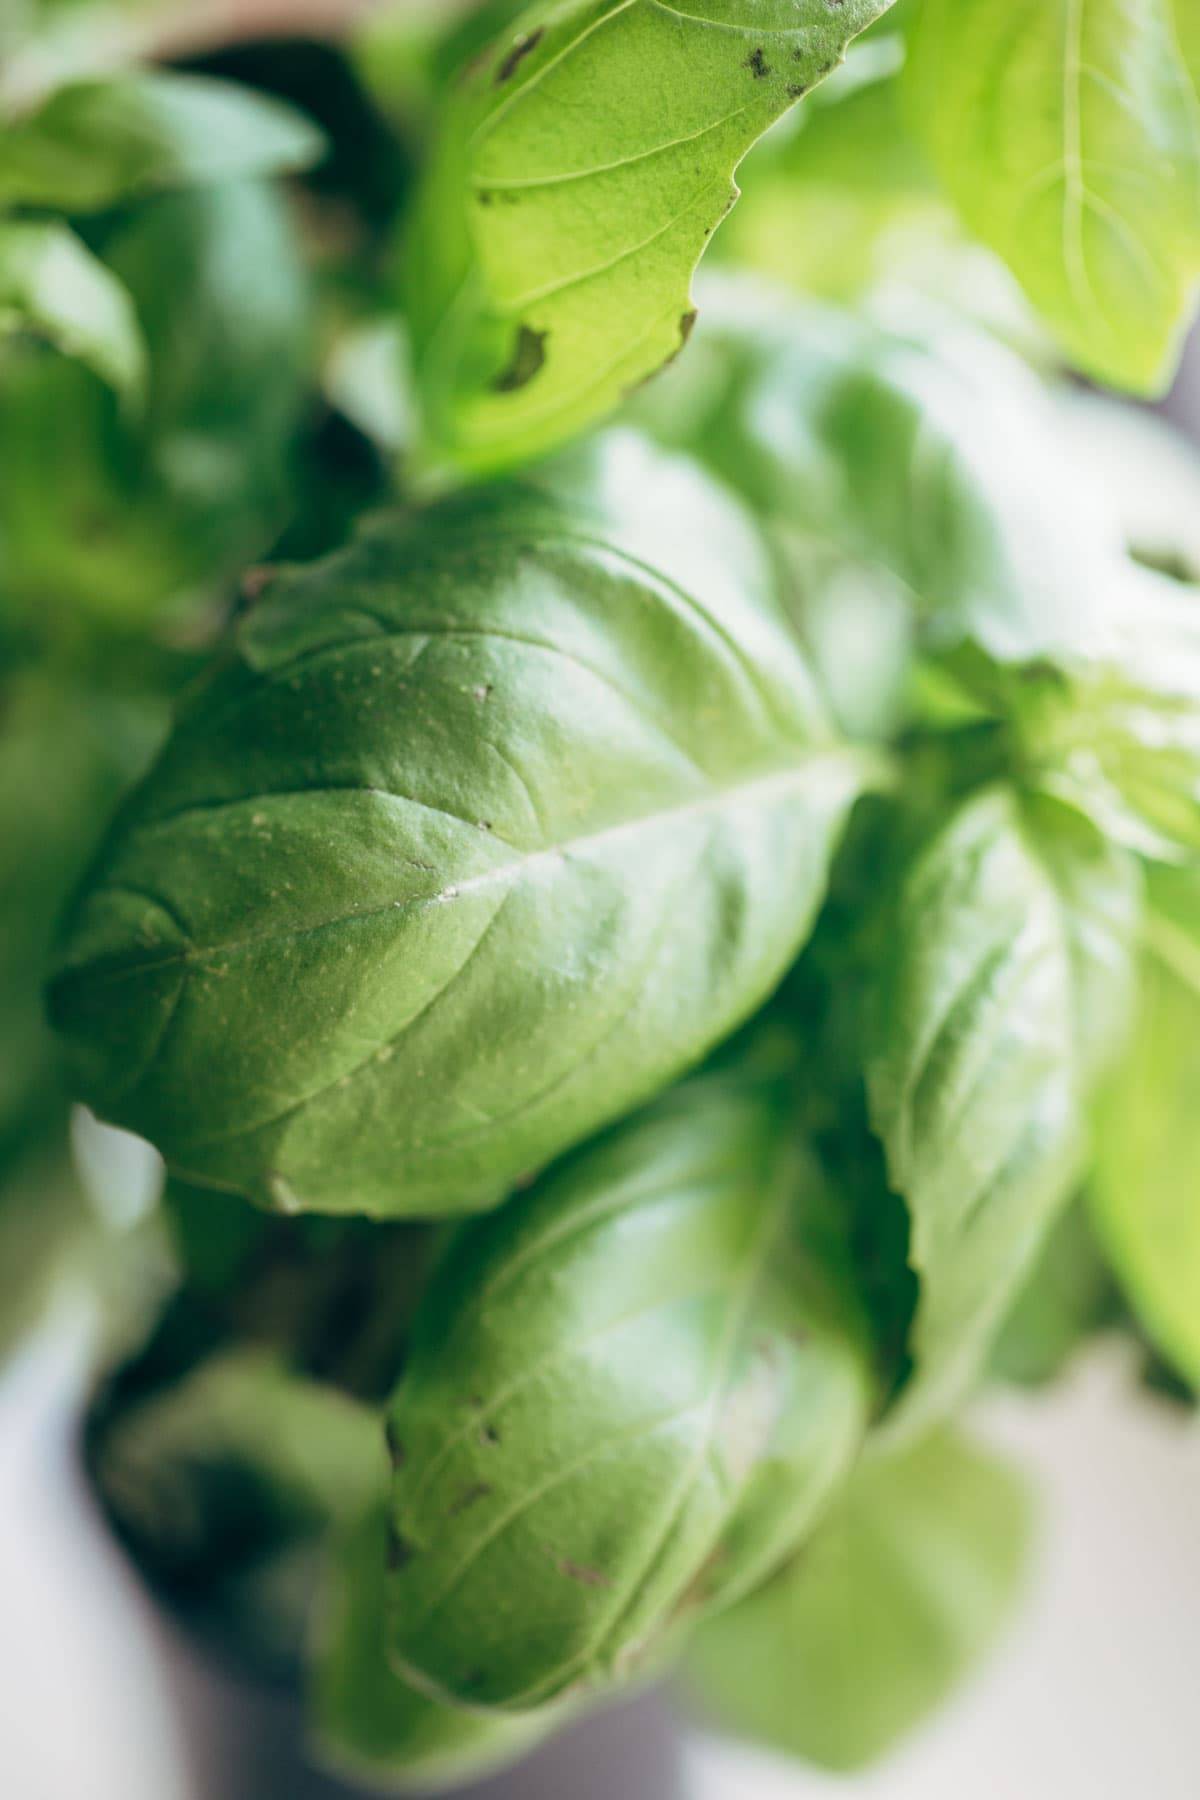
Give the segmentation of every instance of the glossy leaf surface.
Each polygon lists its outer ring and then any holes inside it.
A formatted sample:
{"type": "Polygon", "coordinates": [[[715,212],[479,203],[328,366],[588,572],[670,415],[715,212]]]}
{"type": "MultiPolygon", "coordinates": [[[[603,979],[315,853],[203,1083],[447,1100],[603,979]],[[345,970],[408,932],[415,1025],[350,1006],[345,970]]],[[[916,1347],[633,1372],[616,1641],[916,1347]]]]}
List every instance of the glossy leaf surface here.
{"type": "Polygon", "coordinates": [[[959,1402],[972,1381],[1041,1242],[1079,1174],[1085,1139],[1085,1105],[1092,1081],[1120,1047],[1131,1000],[1133,947],[1138,925],[1139,885],[1130,861],[1064,808],[1027,805],[1007,790],[995,787],[968,801],[918,859],[900,892],[889,968],[880,975],[875,1053],[869,1068],[873,1118],[886,1147],[892,1182],[907,1201],[912,1222],[911,1259],[921,1287],[910,1347],[916,1368],[897,1412],[909,1432],[959,1402]]]}
{"type": "Polygon", "coordinates": [[[412,1359],[388,1417],[396,1469],[392,1506],[391,1643],[393,1664],[431,1690],[479,1706],[521,1708],[637,1669],[680,1621],[747,1591],[800,1541],[855,1455],[870,1404],[870,1359],[828,1193],[796,1139],[789,1084],[735,1071],[701,1077],[549,1172],[533,1190],[461,1235],[416,1322],[412,1359]]]}
{"type": "Polygon", "coordinates": [[[422,515],[385,522],[341,555],[276,583],[240,628],[229,662],[184,714],[158,766],[121,816],[82,903],[53,998],[86,1091],[101,1111],[152,1138],[176,1170],[282,1208],[423,1215],[489,1206],[520,1176],[665,1085],[763,1001],[809,931],[841,824],[870,767],[832,735],[770,588],[758,541],[736,506],[692,471],[621,438],[601,445],[569,498],[538,487],[484,490],[422,515]]]}

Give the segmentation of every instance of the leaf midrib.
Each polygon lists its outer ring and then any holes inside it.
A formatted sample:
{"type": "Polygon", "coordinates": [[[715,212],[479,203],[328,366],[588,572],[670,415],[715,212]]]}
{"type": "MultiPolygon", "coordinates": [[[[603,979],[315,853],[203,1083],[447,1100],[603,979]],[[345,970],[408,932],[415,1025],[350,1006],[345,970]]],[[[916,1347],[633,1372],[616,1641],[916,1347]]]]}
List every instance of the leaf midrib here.
{"type": "MultiPolygon", "coordinates": [[[[431,897],[407,902],[390,901],[357,910],[340,912],[313,923],[205,945],[186,944],[158,958],[146,959],[96,976],[98,980],[110,983],[181,964],[195,966],[215,957],[234,955],[260,945],[294,941],[342,926],[398,912],[407,915],[414,911],[449,903],[502,881],[515,881],[533,871],[565,863],[631,833],[648,828],[658,829],[770,793],[807,786],[822,763],[833,769],[842,766],[848,779],[863,759],[854,749],[824,747],[806,752],[798,763],[739,782],[717,786],[703,796],[529,851],[460,881],[451,881],[431,897]]],[[[331,790],[369,792],[384,800],[435,812],[461,825],[465,822],[457,815],[406,796],[375,788],[331,790]]],[[[261,795],[238,803],[262,804],[261,795]]],[[[301,794],[322,792],[319,788],[297,790],[301,794]]]]}

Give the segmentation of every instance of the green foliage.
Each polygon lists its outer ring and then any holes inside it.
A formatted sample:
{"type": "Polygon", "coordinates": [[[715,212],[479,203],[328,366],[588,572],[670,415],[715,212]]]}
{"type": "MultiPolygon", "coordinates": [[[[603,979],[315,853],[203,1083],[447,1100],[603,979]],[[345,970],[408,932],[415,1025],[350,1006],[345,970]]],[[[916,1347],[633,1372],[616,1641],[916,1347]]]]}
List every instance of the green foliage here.
{"type": "Polygon", "coordinates": [[[386,1586],[379,1576],[387,1555],[387,1517],[380,1503],[339,1542],[319,1605],[310,1698],[312,1731],[323,1759],[348,1776],[394,1792],[429,1793],[452,1789],[521,1757],[557,1722],[558,1713],[504,1716],[450,1706],[419,1693],[393,1673],[386,1655],[386,1586]]]}
{"type": "Polygon", "coordinates": [[[231,659],[182,716],[163,758],[121,816],[76,919],[52,996],[58,1025],[74,1043],[80,1087],[106,1116],[151,1136],[177,1170],[281,1208],[422,1215],[494,1205],[513,1181],[678,1075],[765,999],[809,931],[844,816],[871,769],[824,721],[747,521],[700,476],[617,438],[565,482],[575,499],[539,487],[494,489],[381,525],[340,556],[273,587],[240,627],[231,659]],[[668,552],[657,568],[637,556],[652,525],[668,552]]]}
{"type": "Polygon", "coordinates": [[[129,402],[139,402],[145,385],[145,349],[128,292],[70,231],[52,222],[0,222],[0,337],[23,332],[44,340],[66,355],[78,359],[129,402]]]}
{"type": "Polygon", "coordinates": [[[990,1362],[991,1372],[1007,1382],[1038,1388],[1056,1379],[1088,1341],[1090,1333],[1115,1320],[1116,1310],[1113,1278],[1083,1203],[1075,1202],[1060,1216],[1045,1242],[995,1342],[990,1362]]]}
{"type": "Polygon", "coordinates": [[[272,1350],[248,1346],[225,1349],[203,1360],[166,1386],[133,1399],[93,1425],[90,1459],[94,1476],[118,1531],[162,1590],[205,1628],[268,1667],[289,1668],[298,1654],[319,1569],[319,1548],[329,1529],[354,1521],[377,1490],[386,1466],[374,1411],[343,1392],[296,1374],[272,1350]]]}
{"type": "Polygon", "coordinates": [[[1121,1284],[1156,1347],[1193,1386],[1200,1386],[1200,1219],[1196,1202],[1200,1171],[1200,882],[1195,868],[1154,872],[1144,942],[1140,1006],[1130,1050],[1097,1108],[1097,1163],[1091,1191],[1092,1215],[1121,1284]]]}
{"type": "Polygon", "coordinates": [[[0,495],[0,606],[28,615],[39,627],[82,610],[112,621],[133,621],[181,594],[214,588],[267,547],[287,514],[291,443],[299,417],[309,324],[307,284],[294,234],[280,200],[265,186],[232,184],[161,197],[134,210],[105,237],[102,263],[133,300],[149,360],[145,406],[134,419],[90,369],[34,346],[0,347],[0,456],[6,475],[0,495]]]}
{"type": "Polygon", "coordinates": [[[898,1456],[867,1463],[855,1476],[837,1509],[787,1570],[753,1596],[702,1629],[690,1652],[685,1670],[696,1693],[728,1728],[833,1770],[850,1772],[879,1757],[941,1705],[989,1648],[1010,1616],[1024,1570],[1032,1522],[1024,1487],[1006,1465],[955,1434],[942,1431],[898,1456]]]}
{"type": "Polygon", "coordinates": [[[393,1667],[427,1689],[475,1706],[522,1709],[637,1668],[683,1620],[746,1592],[798,1544],[854,1456],[871,1401],[869,1364],[830,1196],[792,1129],[786,1039],[782,1075],[747,1064],[698,1080],[561,1165],[494,1217],[463,1232],[416,1319],[412,1357],[388,1417],[393,1457],[391,1646],[393,1667]]]}
{"type": "Polygon", "coordinates": [[[35,1317],[111,1153],[115,1221],[124,1150],[75,1100],[149,1137],[171,1167],[157,1217],[120,1241],[125,1347],[89,1409],[87,1461],[117,1531],[174,1609],[256,1669],[306,1686],[316,1754],[369,1783],[428,1792],[512,1760],[583,1706],[687,1658],[695,1687],[728,1726],[838,1769],[879,1754],[941,1701],[994,1636],[1011,1602],[1028,1525],[1020,1488],[945,1421],[986,1375],[1047,1382],[1098,1329],[1123,1329],[1199,1387],[1195,1003],[1200,986],[1200,463],[1150,418],[1058,378],[1049,336],[1086,372],[1145,389],[1165,378],[1200,269],[1200,12],[1178,0],[899,0],[512,0],[373,16],[345,45],[207,44],[189,72],[162,66],[163,0],[24,0],[0,42],[0,1339],[35,1317]],[[725,274],[690,287],[743,159],[747,201],[718,239],[725,274]],[[768,270],[824,302],[751,284],[768,270]],[[618,429],[567,442],[620,406],[618,429]]]}
{"type": "Polygon", "coordinates": [[[453,85],[412,229],[408,302],[419,388],[426,408],[430,452],[472,469],[495,469],[537,455],[603,415],[683,347],[694,320],[689,281],[708,240],[735,199],[734,167],[766,128],[834,67],[855,35],[887,9],[888,0],[846,0],[834,10],[823,0],[706,0],[685,10],[658,0],[570,0],[569,5],[533,4],[453,85]]]}
{"type": "Polygon", "coordinates": [[[1003,255],[1072,360],[1097,379],[1141,393],[1162,392],[1174,369],[1200,271],[1200,32],[1190,0],[931,0],[923,0],[913,34],[908,74],[912,114],[944,185],[971,230],[1003,255]]]}
{"type": "Polygon", "coordinates": [[[960,1402],[976,1373],[1039,1244],[1081,1172],[1087,1100],[1093,1080],[1120,1042],[1129,1000],[1139,895],[1136,872],[1124,856],[1063,810],[1029,806],[999,787],[971,799],[918,858],[899,895],[889,967],[881,973],[876,1046],[869,1069],[874,1121],[887,1149],[891,1179],[908,1204],[912,1223],[912,1261],[921,1285],[912,1341],[915,1372],[900,1402],[900,1416],[909,1432],[960,1402]]]}
{"type": "Polygon", "coordinates": [[[1015,707],[1024,755],[1044,786],[1091,817],[1108,836],[1147,857],[1171,860],[1200,851],[1200,590],[1151,571],[1130,570],[1107,640],[1093,656],[1062,673],[1030,672],[1024,694],[1015,707]]]}
{"type": "Polygon", "coordinates": [[[656,436],[697,453],[790,539],[831,551],[873,589],[878,607],[904,597],[932,643],[952,643],[967,635],[1003,662],[1059,653],[1079,640],[1085,617],[1080,589],[1105,547],[1085,500],[1055,452],[1055,423],[1044,392],[1018,358],[980,334],[927,317],[905,330],[889,329],[864,316],[788,302],[746,284],[724,282],[703,292],[703,315],[690,356],[645,395],[644,414],[656,436]]]}
{"type": "Polygon", "coordinates": [[[301,169],[319,158],[322,138],[305,118],[276,101],[221,82],[173,74],[144,71],[60,87],[37,111],[8,125],[0,142],[0,206],[42,207],[73,214],[102,210],[148,192],[196,183],[208,184],[301,169]]]}

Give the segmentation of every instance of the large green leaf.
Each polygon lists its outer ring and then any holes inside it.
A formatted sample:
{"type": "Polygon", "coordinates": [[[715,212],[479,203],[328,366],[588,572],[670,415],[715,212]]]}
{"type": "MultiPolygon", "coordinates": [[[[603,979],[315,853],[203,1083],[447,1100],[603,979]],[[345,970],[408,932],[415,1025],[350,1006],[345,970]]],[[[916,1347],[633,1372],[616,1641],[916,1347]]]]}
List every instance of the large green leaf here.
{"type": "Polygon", "coordinates": [[[925,0],[914,33],[909,67],[913,117],[967,226],[1005,258],[1073,361],[1101,380],[1140,392],[1161,391],[1171,374],[1200,276],[1200,36],[1192,0],[925,0]]]}
{"type": "Polygon", "coordinates": [[[268,547],[287,514],[289,465],[301,406],[308,354],[309,294],[295,235],[280,198],[263,185],[233,184],[153,199],[131,213],[104,243],[104,262],[133,298],[149,355],[146,405],[136,421],[122,413],[114,397],[90,371],[34,345],[14,343],[0,361],[0,607],[26,614],[35,624],[79,608],[127,619],[192,588],[210,590],[268,547]]]}
{"type": "Polygon", "coordinates": [[[490,1218],[464,1230],[417,1315],[411,1359],[388,1417],[396,1468],[392,1505],[391,1646],[393,1666],[427,1689],[481,1707],[522,1708],[637,1668],[679,1621],[747,1591],[799,1543],[856,1452],[872,1400],[870,1357],[824,1180],[797,1140],[789,1078],[759,1071],[751,1064],[700,1078],[574,1156],[490,1218]]]}
{"type": "Polygon", "coordinates": [[[699,1698],[727,1728],[833,1770],[851,1771],[879,1757],[941,1705],[991,1646],[1011,1613],[1026,1563],[1031,1513],[1023,1485],[1005,1464],[956,1435],[940,1432],[898,1457],[864,1464],[834,1514],[783,1575],[702,1628],[690,1652],[686,1671],[699,1698]]]}
{"type": "Polygon", "coordinates": [[[537,486],[487,489],[416,516],[385,520],[344,553],[277,582],[242,625],[227,666],[184,714],[162,760],[123,814],[84,897],[53,996],[58,1023],[74,1043],[82,1088],[103,1112],[150,1137],[178,1170],[278,1207],[402,1214],[450,1212],[493,1204],[514,1180],[664,1085],[761,1004],[808,933],[841,823],[868,770],[828,729],[800,655],[772,599],[760,544],[735,504],[693,471],[623,437],[600,444],[565,499],[537,486]]]}
{"type": "Polygon", "coordinates": [[[909,1431],[955,1404],[972,1381],[1047,1230],[1080,1172],[1086,1100],[1092,1080],[1120,1044],[1131,998],[1131,942],[1136,933],[1140,886],[1130,861],[1064,807],[1022,800],[998,787],[971,799],[919,857],[900,893],[890,946],[890,966],[880,975],[876,1048],[869,1071],[874,1122],[886,1146],[892,1182],[910,1206],[912,1262],[921,1288],[910,1344],[915,1371],[898,1404],[898,1418],[909,1431]]]}
{"type": "Polygon", "coordinates": [[[1097,1159],[1091,1194],[1094,1219],[1125,1291],[1160,1350],[1193,1385],[1200,1385],[1200,1054],[1200,875],[1193,869],[1155,871],[1151,879],[1139,1012],[1129,1055],[1120,1066],[1097,1108],[1097,1159]]]}
{"type": "Polygon", "coordinates": [[[553,446],[602,414],[680,349],[693,323],[690,277],[709,237],[737,196],[732,173],[745,151],[777,117],[835,66],[851,38],[888,8],[883,0],[697,0],[687,8],[659,0],[542,0],[502,35],[492,52],[466,68],[448,103],[409,242],[409,312],[432,452],[481,470],[507,465],[553,446]]]}
{"type": "Polygon", "coordinates": [[[33,206],[73,214],[104,209],[149,191],[197,183],[205,184],[302,168],[319,158],[322,135],[299,114],[276,99],[226,82],[161,71],[142,71],[75,83],[58,89],[34,114],[7,124],[0,140],[0,205],[33,206]]]}
{"type": "Polygon", "coordinates": [[[83,363],[127,400],[138,401],[145,382],[145,347],[128,292],[119,281],[67,228],[52,222],[0,222],[0,339],[17,332],[33,334],[83,363]]]}
{"type": "Polygon", "coordinates": [[[721,280],[703,286],[701,321],[686,359],[648,390],[638,409],[658,438],[697,453],[787,535],[841,554],[861,580],[905,591],[927,641],[938,645],[969,635],[1002,662],[1060,653],[1087,635],[1090,595],[1108,576],[1101,559],[1119,546],[1057,452],[1057,421],[1044,389],[1015,355],[966,327],[893,330],[867,318],[779,296],[743,282],[721,280]]]}
{"type": "Polygon", "coordinates": [[[347,1776],[395,1792],[429,1793],[458,1787],[520,1757],[553,1727],[559,1713],[505,1716],[452,1707],[417,1692],[393,1673],[387,1659],[386,1584],[382,1578],[387,1546],[386,1508],[380,1503],[347,1535],[334,1552],[317,1613],[308,1709],[316,1756],[347,1776]]]}

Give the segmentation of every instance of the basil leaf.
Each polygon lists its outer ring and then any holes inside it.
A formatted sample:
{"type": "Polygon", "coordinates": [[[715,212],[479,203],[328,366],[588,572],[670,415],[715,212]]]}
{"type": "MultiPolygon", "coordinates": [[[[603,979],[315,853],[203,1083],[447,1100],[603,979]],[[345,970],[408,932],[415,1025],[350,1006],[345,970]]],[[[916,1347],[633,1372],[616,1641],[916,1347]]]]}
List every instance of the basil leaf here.
{"type": "Polygon", "coordinates": [[[105,264],[134,300],[149,357],[146,403],[135,421],[88,369],[19,343],[0,365],[0,585],[8,605],[34,623],[77,609],[125,621],[183,594],[211,591],[272,542],[288,512],[289,467],[303,396],[308,353],[309,291],[294,233],[280,198],[266,187],[235,184],[154,199],[122,219],[103,246],[105,264]]]}
{"type": "Polygon", "coordinates": [[[501,468],[551,448],[602,415],[682,347],[694,320],[689,281],[708,239],[737,196],[732,173],[745,152],[770,124],[835,66],[853,37],[888,8],[889,0],[845,0],[835,9],[822,0],[701,0],[685,9],[661,0],[572,0],[532,6],[485,57],[465,69],[445,108],[442,130],[415,213],[409,246],[409,308],[418,381],[433,452],[475,469],[501,468]]]}
{"type": "Polygon", "coordinates": [[[375,1412],[346,1394],[291,1371],[274,1351],[239,1346],[209,1356],[172,1383],[139,1397],[135,1375],[127,1402],[119,1385],[93,1419],[89,1434],[92,1472],[118,1532],[156,1583],[199,1622],[270,1667],[291,1667],[301,1649],[323,1538],[331,1525],[353,1521],[378,1491],[387,1470],[375,1412]]]}
{"type": "Polygon", "coordinates": [[[989,1367],[996,1378],[1027,1387],[1039,1387],[1058,1378],[1092,1333],[1112,1321],[1115,1297],[1112,1275],[1082,1203],[1076,1201],[1055,1223],[995,1342],[989,1367]]]}
{"type": "Polygon", "coordinates": [[[630,1671],[661,1645],[677,1622],[746,1591],[799,1542],[856,1453],[872,1395],[870,1348],[849,1285],[832,1202],[796,1137],[791,1088],[750,1066],[699,1079],[569,1159],[489,1219],[464,1229],[416,1316],[411,1357],[388,1418],[395,1460],[390,1647],[393,1667],[428,1691],[481,1707],[524,1708],[630,1671]]]}
{"type": "MultiPolygon", "coordinates": [[[[715,239],[713,256],[722,263],[738,264],[830,300],[849,299],[918,262],[951,241],[952,216],[907,125],[902,104],[904,45],[901,33],[872,31],[848,62],[750,152],[740,173],[740,202],[715,239]]],[[[882,24],[890,27],[895,13],[886,14],[882,24]]]]}
{"type": "Polygon", "coordinates": [[[1005,259],[1073,361],[1104,383],[1145,393],[1161,392],[1169,382],[1200,274],[1200,39],[1188,0],[1057,0],[926,0],[913,31],[909,70],[913,118],[966,225],[1005,259]]]}
{"type": "Polygon", "coordinates": [[[1123,603],[1112,622],[1106,649],[1060,676],[1033,670],[1011,704],[1023,756],[1034,780],[1093,819],[1106,835],[1148,857],[1170,860],[1200,852],[1200,592],[1148,570],[1131,569],[1125,577],[1123,603]]]}
{"type": "Polygon", "coordinates": [[[534,487],[491,488],[414,517],[386,520],[344,553],[277,582],[242,626],[227,666],[185,712],[157,769],[126,808],[85,893],[52,998],[92,1103],[157,1143],[176,1170],[282,1208],[426,1215],[489,1206],[519,1177],[664,1086],[761,1004],[808,933],[842,822],[871,765],[836,739],[816,707],[807,670],[771,597],[759,542],[735,505],[695,473],[622,438],[601,445],[577,501],[534,487]]]}
{"type": "Polygon", "coordinates": [[[46,340],[66,355],[77,358],[129,402],[138,403],[145,381],[145,348],[128,292],[114,275],[65,227],[49,222],[0,222],[0,339],[20,331],[46,340]]]}
{"type": "Polygon", "coordinates": [[[932,646],[971,637],[1001,662],[1064,654],[1090,638],[1090,617],[1082,599],[1110,579],[1111,544],[1088,494],[1074,485],[1056,450],[1056,418],[1042,387],[1016,356],[968,329],[898,332],[849,313],[777,298],[733,280],[703,289],[703,317],[687,358],[645,395],[639,412],[660,441],[688,446],[779,528],[834,548],[888,585],[899,583],[932,646]]]}
{"type": "Polygon", "coordinates": [[[921,1286],[910,1344],[915,1370],[894,1416],[909,1431],[952,1407],[969,1387],[1044,1236],[1080,1173],[1087,1097],[1094,1079],[1119,1047],[1131,1000],[1131,941],[1136,933],[1140,889],[1132,863],[1063,807],[1024,803],[1006,789],[988,789],[966,803],[920,856],[904,882],[892,928],[890,965],[880,977],[875,1050],[868,1071],[874,1122],[887,1151],[891,1180],[909,1204],[912,1262],[921,1286]]]}
{"type": "Polygon", "coordinates": [[[36,206],[74,214],[101,210],[147,192],[196,183],[206,184],[303,168],[318,160],[324,144],[320,132],[301,115],[278,100],[231,83],[163,71],[138,71],[62,86],[31,115],[7,124],[0,142],[0,205],[36,206]]]}
{"type": "Polygon", "coordinates": [[[991,1646],[1011,1615],[1026,1567],[1031,1529],[1030,1507],[1024,1486],[1007,1464],[951,1432],[940,1432],[900,1456],[864,1463],[834,1513],[783,1575],[702,1628],[690,1650],[686,1671],[695,1694],[726,1728],[832,1770],[853,1771],[881,1756],[940,1706],[991,1646]]]}
{"type": "Polygon", "coordinates": [[[1097,1155],[1090,1195],[1093,1218],[1121,1284],[1157,1347],[1193,1385],[1200,1385],[1200,1224],[1195,1203],[1200,1172],[1200,1133],[1196,1124],[1200,1097],[1200,875],[1193,869],[1153,871],[1150,882],[1139,1010],[1130,1050],[1096,1108],[1097,1155]]]}
{"type": "Polygon", "coordinates": [[[386,1589],[382,1578],[387,1546],[386,1508],[380,1503],[336,1547],[318,1607],[310,1677],[308,1710],[316,1755],[323,1763],[354,1780],[386,1785],[389,1792],[438,1792],[482,1777],[527,1753],[557,1723],[558,1713],[515,1716],[490,1715],[443,1704],[417,1692],[392,1672],[386,1657],[386,1589]]]}
{"type": "Polygon", "coordinates": [[[0,689],[0,841],[5,846],[0,872],[0,1177],[7,1174],[8,1159],[47,1137],[62,1143],[67,1105],[58,1050],[43,1018],[41,982],[60,916],[94,848],[105,816],[125,786],[146,763],[165,724],[165,706],[153,698],[104,693],[32,673],[7,680],[0,689]]]}

